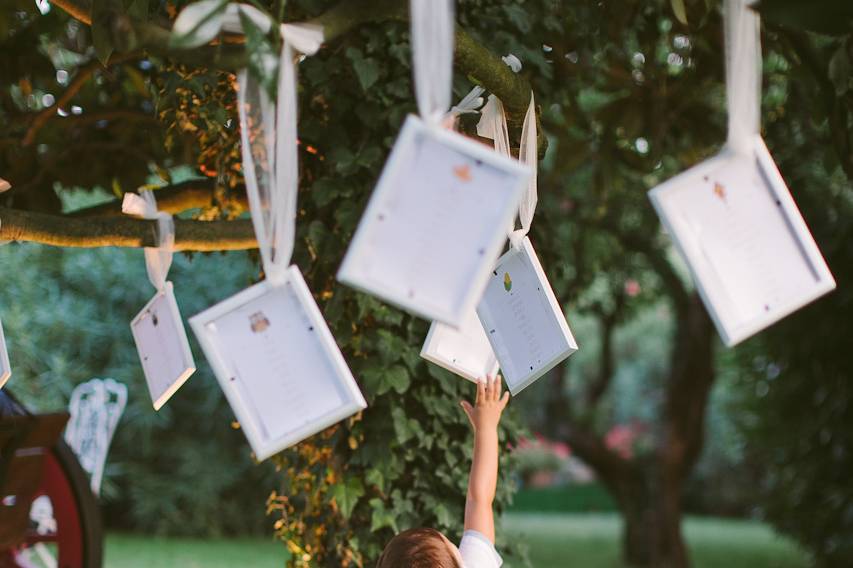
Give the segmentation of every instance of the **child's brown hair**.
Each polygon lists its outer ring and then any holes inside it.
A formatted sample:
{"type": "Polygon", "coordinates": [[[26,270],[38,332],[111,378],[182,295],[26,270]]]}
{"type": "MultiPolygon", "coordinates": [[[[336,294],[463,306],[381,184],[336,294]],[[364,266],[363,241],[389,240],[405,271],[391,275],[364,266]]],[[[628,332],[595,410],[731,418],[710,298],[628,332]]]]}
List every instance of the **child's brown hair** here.
{"type": "Polygon", "coordinates": [[[404,531],[396,535],[386,546],[381,555],[377,564],[377,568],[462,568],[448,542],[439,531],[429,528],[418,528],[404,531]]]}

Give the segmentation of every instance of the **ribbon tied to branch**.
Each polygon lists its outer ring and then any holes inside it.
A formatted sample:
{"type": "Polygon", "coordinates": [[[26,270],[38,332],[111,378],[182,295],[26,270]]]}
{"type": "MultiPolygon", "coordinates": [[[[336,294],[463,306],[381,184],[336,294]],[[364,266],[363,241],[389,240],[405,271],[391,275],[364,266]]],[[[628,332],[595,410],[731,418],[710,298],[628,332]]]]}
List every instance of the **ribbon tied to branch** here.
{"type": "Polygon", "coordinates": [[[158,210],[155,197],[151,190],[142,190],[139,195],[132,193],[125,193],[122,204],[122,212],[126,214],[157,221],[157,247],[145,247],[144,252],[148,277],[153,286],[159,291],[164,289],[170,267],[172,263],[175,238],[175,228],[172,216],[168,213],[158,210]]]}
{"type": "MultiPolygon", "coordinates": [[[[277,94],[275,104],[259,82],[246,68],[238,73],[238,103],[241,126],[241,140],[244,174],[251,213],[266,278],[274,283],[283,280],[294,250],[299,175],[298,170],[297,105],[297,58],[316,53],[323,41],[322,27],[306,24],[281,24],[280,30],[283,41],[278,67],[277,94]]],[[[245,13],[255,9],[250,6],[238,5],[245,13]]],[[[239,17],[226,22],[226,27],[239,22],[239,17]]]]}

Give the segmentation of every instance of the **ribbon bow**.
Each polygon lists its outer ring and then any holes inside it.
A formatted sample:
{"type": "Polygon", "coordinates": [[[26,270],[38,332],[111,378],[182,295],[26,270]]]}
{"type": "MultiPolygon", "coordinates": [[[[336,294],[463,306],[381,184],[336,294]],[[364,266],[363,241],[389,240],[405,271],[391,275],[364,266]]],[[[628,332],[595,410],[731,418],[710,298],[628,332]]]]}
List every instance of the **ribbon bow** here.
{"type": "Polygon", "coordinates": [[[158,291],[164,288],[169,270],[172,263],[175,238],[175,230],[173,218],[170,214],[157,209],[156,200],[152,191],[144,190],[139,195],[132,193],[125,193],[122,204],[122,212],[126,214],[158,221],[157,226],[157,247],[146,247],[144,250],[146,266],[149,280],[158,291]]]}
{"type": "MultiPolygon", "coordinates": [[[[519,216],[522,227],[516,231],[514,221],[509,230],[510,245],[517,249],[530,229],[538,200],[537,187],[538,153],[538,138],[534,95],[531,90],[530,102],[524,119],[519,151],[519,160],[531,167],[532,173],[527,188],[522,196],[519,206],[519,216]]],[[[493,139],[496,152],[510,157],[511,155],[505,112],[502,102],[494,95],[490,95],[481,113],[481,118],[477,126],[478,136],[493,139]]],[[[512,55],[508,55],[503,59],[516,72],[521,69],[519,60],[512,55]],[[510,57],[515,61],[507,61],[510,57]]]]}

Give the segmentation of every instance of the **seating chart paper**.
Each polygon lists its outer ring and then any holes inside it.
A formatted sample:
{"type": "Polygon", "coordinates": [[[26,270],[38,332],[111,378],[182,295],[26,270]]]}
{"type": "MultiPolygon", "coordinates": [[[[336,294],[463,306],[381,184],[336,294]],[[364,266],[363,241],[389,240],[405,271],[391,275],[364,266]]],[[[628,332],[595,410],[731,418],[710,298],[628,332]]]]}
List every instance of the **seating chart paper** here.
{"type": "Polygon", "coordinates": [[[366,403],[298,268],[293,265],[288,268],[285,281],[276,287],[264,281],[193,317],[190,321],[223,390],[258,460],[262,460],[326,428],[366,407],[366,403]]]}
{"type": "Polygon", "coordinates": [[[491,275],[483,297],[477,308],[477,313],[499,362],[502,373],[510,392],[515,395],[576,351],[578,347],[529,239],[525,237],[520,248],[512,248],[499,259],[491,275]]]}
{"type": "Polygon", "coordinates": [[[437,322],[433,322],[421,351],[420,356],[475,383],[480,379],[497,374],[499,366],[491,345],[475,310],[471,310],[458,330],[437,322]]]}
{"type": "Polygon", "coordinates": [[[2,322],[0,322],[0,389],[4,386],[11,376],[11,368],[7,351],[4,333],[3,334],[2,322]]]}
{"type": "Polygon", "coordinates": [[[731,347],[833,289],[835,282],[771,156],[760,137],[755,137],[753,153],[743,155],[724,153],[695,167],[652,190],[650,197],[673,241],[687,262],[705,304],[725,344],[731,347]]]}
{"type": "Polygon", "coordinates": [[[131,322],[131,328],[155,411],[159,410],[196,370],[186,333],[174,294],[171,282],[166,282],[164,289],[158,292],[131,322]]]}
{"type": "Polygon", "coordinates": [[[480,298],[490,271],[506,238],[506,229],[514,219],[520,197],[531,171],[527,167],[455,132],[428,126],[411,115],[406,121],[355,234],[338,275],[339,280],[425,318],[457,327],[480,298]]]}

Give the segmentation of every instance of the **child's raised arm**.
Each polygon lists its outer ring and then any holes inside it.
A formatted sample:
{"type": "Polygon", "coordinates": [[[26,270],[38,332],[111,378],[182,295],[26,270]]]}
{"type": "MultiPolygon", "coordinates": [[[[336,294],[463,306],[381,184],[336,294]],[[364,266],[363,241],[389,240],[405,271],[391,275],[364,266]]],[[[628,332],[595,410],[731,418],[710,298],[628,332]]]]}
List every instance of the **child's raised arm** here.
{"type": "Polygon", "coordinates": [[[465,530],[474,530],[484,534],[493,544],[495,537],[493,512],[492,506],[496,491],[499,450],[497,429],[501,415],[509,400],[509,391],[501,395],[501,380],[499,375],[495,377],[489,377],[477,383],[477,397],[474,406],[464,400],[461,404],[471,423],[475,433],[474,451],[469,480],[465,512],[464,526],[465,530]]]}

